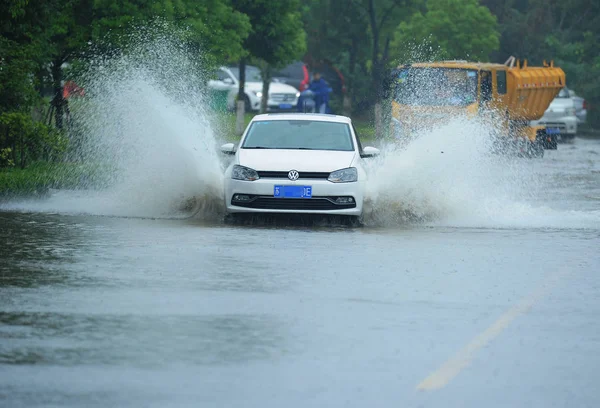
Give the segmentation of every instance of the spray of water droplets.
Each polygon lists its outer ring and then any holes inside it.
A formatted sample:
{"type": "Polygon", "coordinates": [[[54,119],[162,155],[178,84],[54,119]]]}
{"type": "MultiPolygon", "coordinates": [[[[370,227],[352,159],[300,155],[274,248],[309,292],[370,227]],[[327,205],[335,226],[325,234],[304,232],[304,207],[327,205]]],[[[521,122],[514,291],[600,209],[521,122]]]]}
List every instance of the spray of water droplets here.
{"type": "MultiPolygon", "coordinates": [[[[382,156],[371,164],[364,218],[367,225],[388,227],[398,225],[417,224],[478,227],[559,227],[570,226],[577,227],[600,226],[599,214],[574,211],[568,213],[551,209],[550,203],[540,203],[538,199],[552,186],[541,159],[527,159],[511,155],[493,154],[495,137],[506,132],[497,116],[497,112],[488,111],[478,117],[470,117],[465,113],[451,112],[451,106],[441,107],[433,100],[435,90],[450,85],[440,83],[439,72],[428,70],[412,78],[414,86],[404,95],[400,95],[404,103],[417,105],[423,120],[412,118],[410,135],[382,146],[382,156]]],[[[426,44],[416,46],[408,44],[405,49],[402,63],[423,62],[438,60],[437,53],[426,44]]]]}
{"type": "Polygon", "coordinates": [[[154,217],[172,217],[205,211],[203,215],[211,216],[219,212],[221,201],[222,170],[217,151],[214,134],[209,121],[208,102],[204,91],[205,78],[201,59],[189,50],[184,39],[185,33],[164,23],[134,29],[120,38],[123,47],[116,49],[104,44],[95,44],[88,54],[85,67],[76,78],[76,82],[86,90],[85,98],[72,98],[70,105],[72,119],[70,159],[102,169],[105,184],[86,191],[59,192],[45,200],[31,203],[25,208],[34,210],[119,216],[154,217]]]}

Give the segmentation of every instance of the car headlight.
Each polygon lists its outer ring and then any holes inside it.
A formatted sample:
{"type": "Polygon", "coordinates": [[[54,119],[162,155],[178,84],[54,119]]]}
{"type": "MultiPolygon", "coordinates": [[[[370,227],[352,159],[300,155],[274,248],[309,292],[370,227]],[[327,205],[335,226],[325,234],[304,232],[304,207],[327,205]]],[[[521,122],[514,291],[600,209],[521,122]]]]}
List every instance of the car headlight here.
{"type": "Polygon", "coordinates": [[[296,92],[295,96],[297,97],[295,98],[299,98],[300,96],[300,92],[296,92]]]}
{"type": "Polygon", "coordinates": [[[253,93],[257,96],[255,97],[262,98],[262,94],[263,95],[261,91],[253,91],[253,93]]]}
{"type": "Polygon", "coordinates": [[[358,173],[356,168],[353,167],[337,170],[331,173],[328,178],[328,181],[336,183],[352,182],[356,182],[358,179],[358,173]]]}
{"type": "Polygon", "coordinates": [[[246,167],[238,165],[234,165],[232,172],[231,178],[233,179],[247,181],[254,181],[259,179],[258,173],[253,169],[246,167]]]}

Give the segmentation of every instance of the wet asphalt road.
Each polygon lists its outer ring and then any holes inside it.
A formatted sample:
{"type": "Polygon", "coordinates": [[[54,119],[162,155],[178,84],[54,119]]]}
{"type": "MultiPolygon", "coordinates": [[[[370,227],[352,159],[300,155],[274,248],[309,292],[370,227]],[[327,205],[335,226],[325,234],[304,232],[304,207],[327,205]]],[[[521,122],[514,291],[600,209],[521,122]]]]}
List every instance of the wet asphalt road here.
{"type": "Polygon", "coordinates": [[[598,372],[600,358],[600,140],[579,139],[550,153],[536,166],[555,182],[529,204],[550,206],[553,212],[530,223],[524,218],[511,223],[461,226],[449,223],[370,228],[235,226],[197,220],[147,220],[8,210],[0,211],[0,406],[5,407],[525,407],[597,407],[600,403],[598,372]]]}

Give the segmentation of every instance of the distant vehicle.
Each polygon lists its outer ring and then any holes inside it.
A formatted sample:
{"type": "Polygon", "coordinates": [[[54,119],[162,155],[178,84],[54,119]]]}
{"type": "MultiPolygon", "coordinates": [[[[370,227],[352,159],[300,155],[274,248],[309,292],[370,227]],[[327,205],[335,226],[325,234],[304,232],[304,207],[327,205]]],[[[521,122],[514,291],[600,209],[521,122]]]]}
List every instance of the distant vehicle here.
{"type": "Polygon", "coordinates": [[[309,65],[301,61],[297,61],[280,70],[276,71],[273,75],[274,80],[292,85],[302,92],[305,90],[312,79],[312,75],[315,71],[319,71],[324,79],[331,85],[334,95],[342,96],[346,89],[345,84],[345,80],[342,74],[336,67],[329,63],[325,62],[313,62],[309,65]]]}
{"type": "Polygon", "coordinates": [[[221,152],[235,156],[225,173],[224,191],[227,214],[246,213],[289,213],[342,215],[357,219],[362,215],[365,186],[367,176],[363,159],[379,155],[379,149],[362,146],[350,118],[325,114],[286,113],[257,115],[251,121],[243,134],[238,148],[232,143],[222,145],[221,152]]]}
{"type": "Polygon", "coordinates": [[[572,98],[568,88],[564,87],[552,101],[541,118],[537,121],[533,121],[531,125],[542,125],[549,129],[558,129],[559,134],[561,139],[572,139],[576,136],[578,123],[578,119],[576,115],[576,108],[574,99],[572,98]]]}
{"type": "Polygon", "coordinates": [[[307,88],[310,81],[310,76],[308,68],[306,64],[300,61],[297,61],[273,73],[273,80],[278,82],[287,84],[293,86],[297,89],[302,92],[307,88]]]}
{"type": "Polygon", "coordinates": [[[536,124],[563,87],[566,79],[564,71],[552,63],[537,67],[533,67],[512,57],[503,64],[462,61],[444,61],[416,63],[398,66],[394,72],[391,125],[395,136],[398,140],[408,142],[425,130],[440,126],[461,115],[468,117],[485,116],[491,111],[502,112],[505,131],[498,132],[494,140],[493,151],[528,157],[543,157],[545,149],[556,149],[556,132],[550,125],[536,124]]]}
{"type": "MultiPolygon", "coordinates": [[[[267,106],[267,111],[295,111],[300,93],[297,89],[290,85],[273,81],[269,85],[269,96],[267,106]]],[[[229,89],[227,101],[228,109],[234,110],[239,86],[239,67],[223,67],[218,68],[215,79],[208,81],[208,86],[214,89],[229,89]]],[[[245,73],[246,77],[244,89],[246,98],[245,102],[247,111],[259,111],[262,95],[263,83],[259,68],[247,64],[245,73]]]]}

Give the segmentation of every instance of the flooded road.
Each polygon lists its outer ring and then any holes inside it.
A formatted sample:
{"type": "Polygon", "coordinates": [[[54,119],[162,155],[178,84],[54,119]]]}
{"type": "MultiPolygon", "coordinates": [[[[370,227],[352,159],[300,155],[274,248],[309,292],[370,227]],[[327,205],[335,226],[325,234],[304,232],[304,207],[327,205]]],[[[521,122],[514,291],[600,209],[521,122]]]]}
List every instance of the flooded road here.
{"type": "Polygon", "coordinates": [[[0,207],[0,371],[0,406],[7,407],[394,407],[565,407],[597,407],[600,403],[597,375],[600,355],[600,140],[579,139],[526,165],[547,181],[544,188],[497,216],[438,220],[434,222],[364,228],[237,226],[198,219],[178,220],[118,218],[39,210],[43,206],[14,203],[0,207]]]}

